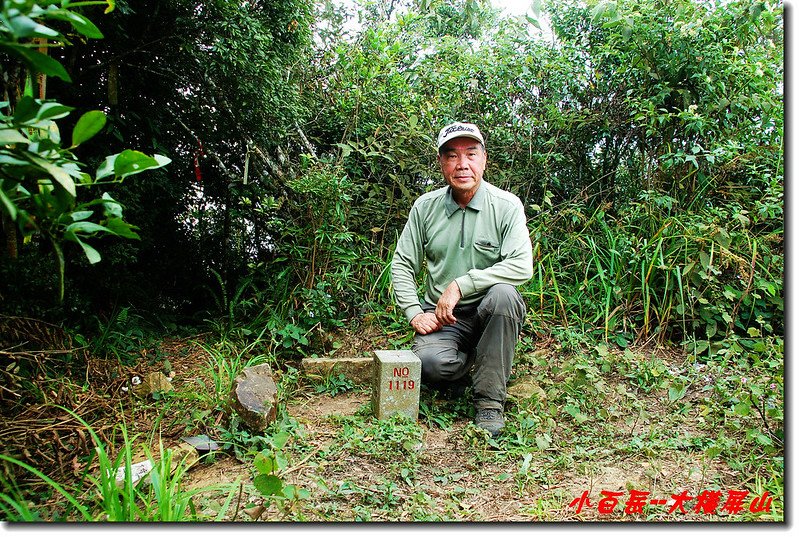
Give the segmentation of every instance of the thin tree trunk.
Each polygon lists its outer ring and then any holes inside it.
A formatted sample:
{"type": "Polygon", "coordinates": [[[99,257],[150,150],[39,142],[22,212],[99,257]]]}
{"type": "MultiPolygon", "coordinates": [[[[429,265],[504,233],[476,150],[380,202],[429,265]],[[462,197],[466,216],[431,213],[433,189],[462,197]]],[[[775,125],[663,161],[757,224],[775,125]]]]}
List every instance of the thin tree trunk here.
{"type": "Polygon", "coordinates": [[[4,213],[2,219],[2,228],[5,239],[5,251],[9,258],[13,260],[18,258],[18,250],[17,229],[15,224],[8,215],[4,213]]]}

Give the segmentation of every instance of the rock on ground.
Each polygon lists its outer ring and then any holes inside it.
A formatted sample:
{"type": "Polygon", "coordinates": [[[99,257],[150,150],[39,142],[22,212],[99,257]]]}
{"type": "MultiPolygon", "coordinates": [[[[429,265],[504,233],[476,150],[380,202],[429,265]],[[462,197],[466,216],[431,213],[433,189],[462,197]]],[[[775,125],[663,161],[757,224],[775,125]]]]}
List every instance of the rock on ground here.
{"type": "Polygon", "coordinates": [[[264,364],[245,369],[234,381],[231,393],[231,407],[239,416],[244,424],[253,431],[262,431],[277,418],[277,388],[269,366],[264,364]]]}

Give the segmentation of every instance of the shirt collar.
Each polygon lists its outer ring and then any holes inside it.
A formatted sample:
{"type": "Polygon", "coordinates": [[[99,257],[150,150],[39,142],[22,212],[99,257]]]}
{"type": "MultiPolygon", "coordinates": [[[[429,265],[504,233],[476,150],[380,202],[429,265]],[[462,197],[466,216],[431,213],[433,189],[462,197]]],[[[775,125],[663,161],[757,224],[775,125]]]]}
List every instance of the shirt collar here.
{"type": "MultiPolygon", "coordinates": [[[[467,205],[467,208],[478,211],[481,210],[486,195],[485,180],[483,179],[473,197],[467,205]]],[[[460,205],[453,199],[452,194],[451,187],[448,187],[445,201],[445,205],[447,217],[449,217],[457,211],[461,209],[460,205]]]]}

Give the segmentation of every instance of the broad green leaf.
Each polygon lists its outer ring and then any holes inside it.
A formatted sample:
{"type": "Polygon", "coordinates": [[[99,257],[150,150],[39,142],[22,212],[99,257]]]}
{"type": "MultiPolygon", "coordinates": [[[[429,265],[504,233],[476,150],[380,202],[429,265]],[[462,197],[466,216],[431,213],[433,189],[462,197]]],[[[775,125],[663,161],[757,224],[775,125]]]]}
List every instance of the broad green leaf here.
{"type": "Polygon", "coordinates": [[[0,43],[0,50],[4,50],[12,55],[21,59],[31,71],[38,72],[51,76],[57,77],[66,82],[71,82],[70,76],[61,64],[57,61],[49,56],[23,46],[9,43],[0,43]]]}
{"type": "Polygon", "coordinates": [[[540,450],[544,450],[550,447],[551,443],[551,438],[549,434],[546,433],[542,434],[536,435],[535,440],[537,446],[540,450]]]}
{"type": "Polygon", "coordinates": [[[101,111],[96,110],[87,112],[80,117],[73,130],[72,137],[72,146],[75,147],[95,136],[106,125],[106,115],[101,111]]]}
{"type": "Polygon", "coordinates": [[[52,120],[62,118],[68,115],[74,108],[55,102],[46,102],[41,104],[36,114],[36,119],[40,121],[43,120],[52,120]]]}
{"type": "Polygon", "coordinates": [[[113,199],[107,192],[102,195],[102,200],[98,200],[103,205],[106,216],[109,216],[118,218],[122,218],[122,205],[113,199]]]}
{"type": "Polygon", "coordinates": [[[36,117],[40,104],[31,96],[25,96],[18,101],[13,116],[13,121],[17,124],[22,124],[36,117]]]}
{"type": "Polygon", "coordinates": [[[706,252],[702,251],[699,252],[700,261],[702,265],[706,270],[710,267],[711,261],[710,257],[706,252]]]}
{"type": "Polygon", "coordinates": [[[117,177],[124,178],[158,166],[157,162],[154,158],[135,150],[126,150],[118,155],[114,163],[114,172],[117,177]]]}
{"type": "Polygon", "coordinates": [[[19,15],[8,17],[6,20],[15,37],[24,39],[37,37],[50,38],[56,38],[60,36],[58,32],[46,26],[42,25],[25,15],[19,15]]]}
{"type": "Polygon", "coordinates": [[[349,145],[344,143],[337,143],[336,146],[338,146],[342,151],[342,158],[345,158],[349,156],[352,151],[353,148],[349,145]]]}
{"type": "Polygon", "coordinates": [[[13,157],[10,155],[0,155],[0,163],[4,166],[30,166],[30,162],[13,157]]]}
{"type": "Polygon", "coordinates": [[[682,398],[685,394],[687,390],[686,386],[680,383],[678,383],[669,387],[668,394],[669,400],[672,402],[676,401],[682,398]]]}
{"type": "Polygon", "coordinates": [[[255,457],[253,463],[257,471],[261,474],[269,475],[274,473],[277,469],[276,464],[273,457],[266,455],[263,453],[258,453],[255,457]]]}
{"type": "Polygon", "coordinates": [[[70,232],[64,234],[66,240],[69,240],[77,243],[83,250],[90,264],[96,264],[101,260],[101,256],[98,251],[91,246],[82,241],[78,236],[70,232]]]}
{"type": "Polygon", "coordinates": [[[770,437],[767,436],[761,433],[756,435],[755,436],[755,441],[760,444],[765,446],[769,446],[773,443],[770,437]]]}
{"type": "MultiPolygon", "coordinates": [[[[70,23],[75,30],[86,37],[97,39],[103,39],[103,35],[94,23],[79,13],[62,9],[51,9],[47,11],[47,17],[65,21],[70,23]]],[[[56,6],[50,6],[52,8],[56,6]]]]}
{"type": "Polygon", "coordinates": [[[78,221],[84,220],[92,216],[95,213],[92,211],[76,211],[70,214],[73,221],[77,222],[78,221]]]}
{"type": "Polygon", "coordinates": [[[607,4],[603,2],[599,2],[594,8],[591,13],[591,18],[592,22],[597,23],[604,14],[607,9],[607,4]]]}
{"type": "Polygon", "coordinates": [[[261,474],[254,478],[253,483],[258,491],[265,496],[272,496],[279,495],[281,492],[283,487],[283,483],[281,479],[274,475],[261,474]]]}
{"type": "Polygon", "coordinates": [[[9,129],[5,128],[0,130],[0,145],[8,145],[18,143],[22,143],[26,144],[29,143],[28,138],[24,136],[21,132],[15,129],[9,129]]]}
{"type": "Polygon", "coordinates": [[[140,152],[132,150],[126,150],[119,154],[108,156],[98,169],[96,175],[97,180],[114,175],[118,178],[121,179],[140,172],[161,167],[171,162],[171,159],[161,155],[155,155],[151,157],[140,152]]]}
{"type": "Polygon", "coordinates": [[[529,15],[525,15],[525,17],[528,23],[529,23],[536,28],[540,30],[542,30],[540,23],[536,17],[529,15]]]}
{"type": "Polygon", "coordinates": [[[27,156],[30,160],[32,162],[48,173],[62,187],[74,198],[76,195],[76,191],[75,184],[72,178],[65,170],[49,161],[37,155],[28,154],[27,156]]]}
{"type": "Polygon", "coordinates": [[[12,200],[8,196],[3,188],[3,181],[4,180],[0,179],[0,202],[2,202],[2,205],[12,221],[16,221],[17,215],[17,210],[16,206],[12,200]]]}
{"type": "Polygon", "coordinates": [[[738,402],[733,408],[735,414],[742,416],[746,416],[750,415],[751,410],[751,406],[749,404],[742,402],[738,402]]]}
{"type": "Polygon", "coordinates": [[[284,431],[276,433],[272,436],[271,442],[274,447],[279,449],[284,447],[290,438],[290,434],[284,431]]]}
{"type": "Polygon", "coordinates": [[[111,232],[111,230],[104,226],[92,222],[78,221],[80,222],[75,222],[67,226],[66,231],[67,233],[78,234],[76,233],[87,234],[91,234],[99,232],[111,232]]]}

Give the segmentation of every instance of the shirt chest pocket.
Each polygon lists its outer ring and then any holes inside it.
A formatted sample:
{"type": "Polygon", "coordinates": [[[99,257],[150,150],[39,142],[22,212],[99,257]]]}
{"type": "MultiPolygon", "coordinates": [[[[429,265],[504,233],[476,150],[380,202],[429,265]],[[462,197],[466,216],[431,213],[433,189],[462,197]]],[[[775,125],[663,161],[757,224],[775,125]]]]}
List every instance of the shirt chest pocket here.
{"type": "Polygon", "coordinates": [[[474,257],[477,268],[485,268],[494,264],[500,261],[500,243],[496,238],[482,237],[478,237],[473,244],[474,257]]]}

